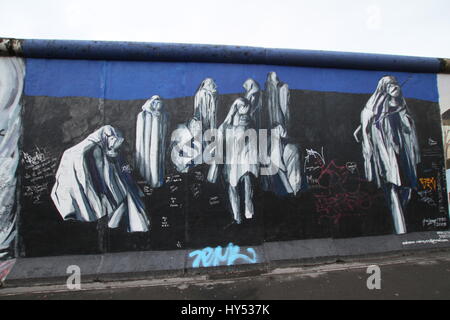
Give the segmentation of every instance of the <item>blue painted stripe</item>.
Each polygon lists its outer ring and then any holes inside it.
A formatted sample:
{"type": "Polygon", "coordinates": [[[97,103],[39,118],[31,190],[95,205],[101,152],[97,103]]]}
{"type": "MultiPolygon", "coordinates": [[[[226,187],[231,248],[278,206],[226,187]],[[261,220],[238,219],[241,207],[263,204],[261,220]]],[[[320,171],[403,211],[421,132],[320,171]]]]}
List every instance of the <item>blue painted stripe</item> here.
{"type": "Polygon", "coordinates": [[[103,67],[105,62],[101,61],[87,60],[73,60],[41,59],[37,60],[31,59],[26,59],[26,65],[27,71],[25,79],[25,94],[35,96],[53,96],[57,97],[72,96],[80,96],[96,98],[103,98],[102,82],[104,82],[102,77],[104,72],[103,67]]]}
{"type": "Polygon", "coordinates": [[[428,58],[388,55],[303,50],[275,49],[235,46],[153,43],[125,42],[74,41],[70,40],[23,40],[22,45],[23,56],[30,58],[82,59],[117,60],[158,61],[203,62],[250,64],[291,65],[313,67],[344,68],[375,70],[384,70],[427,73],[438,73],[441,68],[440,60],[435,58],[428,58]]]}
{"type": "Polygon", "coordinates": [[[413,98],[438,102],[437,81],[436,75],[427,73],[417,74],[393,72],[316,68],[267,65],[206,63],[113,61],[40,59],[27,59],[27,71],[25,93],[30,96],[52,96],[56,97],[77,96],[112,99],[116,100],[145,99],[157,94],[165,98],[176,98],[194,95],[201,81],[209,76],[216,81],[220,95],[243,92],[242,84],[247,78],[252,78],[258,81],[263,89],[267,74],[271,71],[276,71],[282,81],[286,82],[293,89],[330,92],[357,93],[369,94],[374,92],[378,82],[381,77],[388,74],[398,77],[400,84],[409,78],[403,89],[404,95],[408,98],[413,98]]]}

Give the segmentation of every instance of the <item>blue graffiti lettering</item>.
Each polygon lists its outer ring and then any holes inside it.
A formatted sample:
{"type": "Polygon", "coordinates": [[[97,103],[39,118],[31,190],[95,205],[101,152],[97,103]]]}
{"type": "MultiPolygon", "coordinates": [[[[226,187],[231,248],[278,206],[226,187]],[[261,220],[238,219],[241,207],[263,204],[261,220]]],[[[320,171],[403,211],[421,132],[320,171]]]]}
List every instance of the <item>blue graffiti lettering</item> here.
{"type": "Polygon", "coordinates": [[[194,258],[192,265],[193,268],[199,268],[200,266],[207,267],[215,267],[223,265],[229,266],[234,265],[236,261],[240,260],[246,263],[257,263],[257,256],[255,250],[252,248],[247,248],[246,250],[249,255],[244,254],[240,253],[240,247],[231,243],[230,243],[225,250],[225,252],[221,246],[214,248],[207,247],[202,250],[197,250],[190,253],[189,256],[190,258],[194,258]]]}

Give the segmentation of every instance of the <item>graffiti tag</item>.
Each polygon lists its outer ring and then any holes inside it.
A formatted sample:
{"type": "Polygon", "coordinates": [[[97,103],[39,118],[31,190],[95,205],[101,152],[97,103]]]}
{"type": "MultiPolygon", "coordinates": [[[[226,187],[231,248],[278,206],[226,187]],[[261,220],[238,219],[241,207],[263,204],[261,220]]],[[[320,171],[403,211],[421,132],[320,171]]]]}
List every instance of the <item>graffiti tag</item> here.
{"type": "Polygon", "coordinates": [[[220,203],[219,197],[217,196],[213,196],[209,198],[209,202],[210,206],[212,206],[216,205],[220,203]]]}
{"type": "Polygon", "coordinates": [[[433,178],[420,178],[419,180],[421,184],[423,189],[425,190],[436,191],[437,187],[437,183],[436,178],[432,177],[433,178]]]}
{"type": "Polygon", "coordinates": [[[197,199],[200,197],[201,193],[201,185],[196,183],[191,186],[191,191],[194,198],[197,199]]]}
{"type": "Polygon", "coordinates": [[[334,160],[329,163],[327,167],[324,166],[320,175],[318,179],[319,187],[324,191],[328,192],[328,194],[343,193],[354,193],[360,190],[361,181],[356,163],[348,162],[345,166],[338,166],[334,160]]]}
{"type": "Polygon", "coordinates": [[[306,153],[304,165],[307,181],[307,182],[310,187],[319,185],[318,179],[320,175],[321,171],[325,165],[325,160],[323,152],[323,147],[321,153],[318,152],[312,149],[306,149],[306,153]]]}
{"type": "Polygon", "coordinates": [[[153,188],[149,187],[151,186],[146,185],[143,187],[143,191],[146,196],[151,196],[153,193],[153,188]]]}
{"type": "Polygon", "coordinates": [[[433,206],[433,207],[437,206],[437,205],[435,201],[432,197],[432,191],[428,190],[424,190],[426,191],[422,191],[418,192],[419,197],[420,197],[419,201],[423,202],[429,205],[429,206],[433,206]]]}
{"type": "Polygon", "coordinates": [[[182,182],[182,178],[181,176],[177,174],[178,175],[170,175],[166,177],[166,183],[175,183],[182,182]]]}
{"type": "Polygon", "coordinates": [[[169,228],[170,226],[169,222],[168,221],[168,217],[162,217],[162,222],[161,227],[164,228],[169,228]]]}
{"type": "Polygon", "coordinates": [[[182,208],[182,204],[177,201],[179,200],[175,197],[171,197],[169,200],[169,207],[172,208],[182,208]]]}
{"type": "Polygon", "coordinates": [[[346,165],[347,170],[351,173],[353,174],[357,173],[357,164],[353,162],[348,162],[346,165]]]}
{"type": "Polygon", "coordinates": [[[443,227],[447,227],[447,218],[439,218],[435,219],[423,219],[423,221],[422,222],[424,227],[432,227],[436,228],[443,227]]]}
{"type": "Polygon", "coordinates": [[[48,190],[48,185],[46,182],[45,184],[32,186],[24,186],[25,189],[24,194],[25,197],[29,197],[33,198],[33,203],[36,204],[40,203],[42,199],[43,195],[47,193],[49,189],[48,190]]]}
{"type": "Polygon", "coordinates": [[[5,135],[5,129],[0,129],[0,137],[4,137],[5,135]]]}
{"type": "Polygon", "coordinates": [[[316,212],[319,214],[319,224],[326,220],[330,220],[335,224],[339,224],[342,219],[347,216],[363,215],[365,210],[367,212],[381,195],[377,194],[373,195],[367,192],[361,192],[361,186],[362,180],[360,176],[357,164],[354,162],[348,162],[343,166],[338,166],[333,159],[328,165],[323,164],[317,182],[321,194],[314,194],[316,212]]]}
{"type": "Polygon", "coordinates": [[[355,212],[366,211],[370,209],[376,198],[370,194],[361,192],[362,193],[343,193],[332,195],[315,195],[315,200],[316,210],[320,215],[320,223],[324,219],[331,219],[334,224],[339,224],[340,220],[351,212],[355,212]]]}
{"type": "Polygon", "coordinates": [[[27,169],[33,166],[39,165],[40,164],[46,160],[45,154],[38,148],[37,149],[34,153],[31,153],[23,152],[23,161],[25,164],[27,169]]]}
{"type": "Polygon", "coordinates": [[[25,152],[22,153],[22,161],[25,170],[24,175],[25,180],[24,183],[24,196],[31,199],[34,205],[42,202],[45,197],[49,195],[50,191],[49,186],[56,173],[57,165],[57,158],[49,156],[45,149],[41,149],[37,147],[34,151],[29,153],[25,152]]]}
{"type": "Polygon", "coordinates": [[[231,243],[224,249],[220,246],[213,248],[208,247],[201,250],[197,250],[190,253],[189,256],[190,258],[194,258],[192,265],[193,268],[206,267],[215,267],[224,265],[229,266],[233,265],[239,260],[243,262],[252,264],[257,263],[257,256],[255,250],[252,248],[247,248],[246,250],[249,255],[242,253],[240,247],[231,243]]]}

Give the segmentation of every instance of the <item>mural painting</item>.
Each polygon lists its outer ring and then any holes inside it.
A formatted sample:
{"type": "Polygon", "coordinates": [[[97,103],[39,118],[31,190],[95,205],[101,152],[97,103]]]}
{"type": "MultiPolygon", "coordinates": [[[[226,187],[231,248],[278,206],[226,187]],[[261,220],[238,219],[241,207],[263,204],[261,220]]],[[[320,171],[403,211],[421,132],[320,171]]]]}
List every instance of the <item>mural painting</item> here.
{"type": "Polygon", "coordinates": [[[253,247],[266,242],[326,238],[345,238],[448,230],[448,211],[444,170],[444,148],[440,120],[439,97],[436,75],[276,66],[191,63],[76,61],[27,59],[23,121],[22,171],[21,255],[28,257],[70,254],[85,254],[126,251],[190,249],[193,267],[228,265],[240,262],[258,263],[253,247]],[[426,221],[440,221],[439,226],[426,221]]]}
{"type": "Polygon", "coordinates": [[[368,181],[375,181],[378,187],[383,189],[386,195],[386,199],[392,215],[397,235],[406,233],[406,226],[404,213],[411,198],[412,189],[418,190],[417,166],[420,162],[419,146],[415,126],[401,91],[401,87],[394,77],[383,77],[378,84],[376,91],[369,100],[361,114],[361,125],[355,133],[355,138],[359,142],[358,133],[362,132],[362,147],[364,159],[365,176],[368,181]]]}
{"type": "Polygon", "coordinates": [[[20,160],[19,146],[22,132],[22,121],[21,117],[22,107],[22,95],[24,84],[25,68],[24,61],[18,58],[0,57],[0,163],[0,259],[7,259],[14,256],[14,245],[17,234],[17,226],[19,198],[17,193],[18,177],[17,172],[20,160]]]}
{"type": "Polygon", "coordinates": [[[80,143],[64,152],[58,169],[56,173],[56,181],[51,193],[51,197],[62,218],[66,220],[75,220],[85,222],[92,222],[106,216],[108,217],[108,227],[117,228],[122,219],[126,219],[127,230],[131,232],[145,232],[149,230],[149,222],[145,212],[145,207],[141,198],[143,194],[126,171],[122,171],[122,164],[120,160],[120,147],[124,140],[121,132],[110,126],[104,126],[90,135],[80,143]]]}
{"type": "MultiPolygon", "coordinates": [[[[450,193],[448,193],[450,181],[450,75],[441,74],[437,76],[438,80],[439,97],[439,101],[442,119],[442,125],[443,135],[444,143],[443,141],[445,159],[445,163],[447,187],[447,198],[450,199],[450,193]]],[[[425,185],[434,187],[434,181],[423,181],[427,184],[425,185]],[[430,182],[431,185],[427,183],[430,182]]],[[[450,214],[450,208],[449,211],[450,214]]]]}

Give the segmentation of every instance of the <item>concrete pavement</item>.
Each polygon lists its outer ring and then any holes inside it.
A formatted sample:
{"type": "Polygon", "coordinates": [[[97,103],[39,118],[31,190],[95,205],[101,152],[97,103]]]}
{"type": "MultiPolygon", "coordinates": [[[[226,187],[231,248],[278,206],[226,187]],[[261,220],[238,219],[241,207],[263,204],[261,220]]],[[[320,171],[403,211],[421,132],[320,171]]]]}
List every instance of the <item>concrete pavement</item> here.
{"type": "Polygon", "coordinates": [[[150,299],[173,300],[264,300],[333,299],[450,299],[450,250],[430,253],[419,253],[409,256],[391,256],[313,266],[294,265],[274,268],[258,272],[208,275],[202,274],[189,277],[157,278],[134,281],[91,283],[82,284],[81,290],[69,292],[65,284],[57,285],[9,288],[5,287],[0,290],[0,300],[15,299],[47,299],[51,300],[68,299],[150,299]],[[368,274],[366,269],[372,265],[379,265],[381,272],[381,290],[368,290],[367,285],[368,274]]]}

